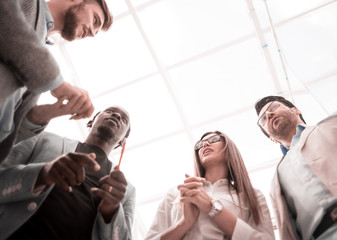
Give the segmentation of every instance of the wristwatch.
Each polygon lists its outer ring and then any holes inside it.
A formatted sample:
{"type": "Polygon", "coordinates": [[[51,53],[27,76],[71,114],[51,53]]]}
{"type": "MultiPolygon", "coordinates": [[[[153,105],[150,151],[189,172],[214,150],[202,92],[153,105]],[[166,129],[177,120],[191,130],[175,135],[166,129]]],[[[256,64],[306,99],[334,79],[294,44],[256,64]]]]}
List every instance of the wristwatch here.
{"type": "Polygon", "coordinates": [[[208,215],[212,218],[219,213],[220,213],[223,208],[223,206],[220,200],[213,199],[211,202],[212,203],[212,207],[210,211],[209,210],[208,215]]]}

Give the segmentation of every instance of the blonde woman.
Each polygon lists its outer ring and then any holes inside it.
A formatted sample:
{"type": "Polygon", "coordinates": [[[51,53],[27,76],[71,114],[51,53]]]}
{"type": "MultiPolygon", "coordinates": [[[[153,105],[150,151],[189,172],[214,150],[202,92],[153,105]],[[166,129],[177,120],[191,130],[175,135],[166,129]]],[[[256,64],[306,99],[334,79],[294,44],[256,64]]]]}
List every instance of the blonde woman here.
{"type": "Polygon", "coordinates": [[[190,177],[187,173],[184,183],[175,188],[170,190],[160,204],[157,213],[147,234],[146,239],[167,239],[202,240],[207,239],[211,240],[222,239],[259,239],[264,240],[275,239],[269,211],[265,198],[259,190],[255,190],[252,186],[245,166],[239,151],[231,139],[221,132],[206,132],[195,145],[194,149],[195,155],[195,177],[190,177]]]}

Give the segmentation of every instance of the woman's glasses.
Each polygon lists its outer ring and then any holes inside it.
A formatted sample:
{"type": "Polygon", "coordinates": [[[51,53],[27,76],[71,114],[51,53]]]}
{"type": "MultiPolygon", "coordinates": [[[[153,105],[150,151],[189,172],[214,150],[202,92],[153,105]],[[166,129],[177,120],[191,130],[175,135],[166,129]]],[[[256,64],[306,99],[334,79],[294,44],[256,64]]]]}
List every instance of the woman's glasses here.
{"type": "Polygon", "coordinates": [[[219,141],[220,141],[221,137],[221,135],[214,135],[210,137],[209,138],[200,140],[195,144],[194,149],[197,150],[201,149],[206,141],[211,144],[215,143],[219,141]]]}

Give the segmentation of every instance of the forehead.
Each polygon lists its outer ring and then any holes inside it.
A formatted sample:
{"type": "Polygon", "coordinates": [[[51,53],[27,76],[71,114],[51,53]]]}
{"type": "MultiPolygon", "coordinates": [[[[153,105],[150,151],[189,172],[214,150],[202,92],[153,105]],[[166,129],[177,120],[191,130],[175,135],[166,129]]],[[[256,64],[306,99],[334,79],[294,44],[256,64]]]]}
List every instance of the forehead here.
{"type": "Polygon", "coordinates": [[[263,107],[260,112],[259,116],[261,116],[264,112],[265,114],[265,112],[270,105],[274,103],[278,103],[282,105],[284,105],[284,104],[278,101],[272,101],[270,102],[269,102],[263,106],[263,107]]]}
{"type": "Polygon", "coordinates": [[[129,117],[129,115],[125,110],[120,107],[114,106],[110,107],[109,107],[104,110],[104,112],[110,111],[119,113],[120,114],[123,116],[129,117]]]}
{"type": "Polygon", "coordinates": [[[206,135],[201,139],[207,139],[213,136],[219,135],[215,133],[210,133],[206,135]]]}
{"type": "Polygon", "coordinates": [[[101,24],[103,24],[104,20],[104,14],[103,10],[99,4],[98,2],[94,1],[90,1],[86,3],[84,7],[84,10],[87,14],[96,15],[101,19],[101,24]]]}

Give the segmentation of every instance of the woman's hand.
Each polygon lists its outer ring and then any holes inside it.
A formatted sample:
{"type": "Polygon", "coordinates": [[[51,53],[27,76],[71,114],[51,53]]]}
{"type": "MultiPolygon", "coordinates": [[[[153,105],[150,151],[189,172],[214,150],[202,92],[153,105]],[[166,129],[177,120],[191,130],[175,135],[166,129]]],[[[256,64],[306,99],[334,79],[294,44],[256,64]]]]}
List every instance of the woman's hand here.
{"type": "Polygon", "coordinates": [[[184,184],[179,185],[178,188],[180,191],[181,196],[180,201],[183,203],[187,203],[194,204],[199,210],[204,212],[207,213],[211,210],[212,206],[211,202],[212,198],[207,194],[203,187],[203,183],[205,180],[204,178],[196,177],[190,177],[190,176],[186,174],[186,178],[184,182],[184,184]]]}

